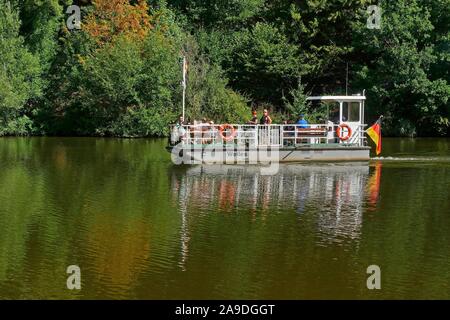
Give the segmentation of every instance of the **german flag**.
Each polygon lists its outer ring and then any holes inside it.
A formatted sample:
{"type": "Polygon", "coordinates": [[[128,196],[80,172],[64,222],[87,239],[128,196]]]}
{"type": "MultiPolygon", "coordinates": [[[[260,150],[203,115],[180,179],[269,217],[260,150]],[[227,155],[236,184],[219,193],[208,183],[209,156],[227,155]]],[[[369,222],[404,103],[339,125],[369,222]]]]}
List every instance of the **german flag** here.
{"type": "Polygon", "coordinates": [[[369,128],[366,132],[376,145],[376,153],[377,155],[381,154],[382,146],[381,124],[381,123],[383,116],[381,116],[373,126],[369,128]]]}

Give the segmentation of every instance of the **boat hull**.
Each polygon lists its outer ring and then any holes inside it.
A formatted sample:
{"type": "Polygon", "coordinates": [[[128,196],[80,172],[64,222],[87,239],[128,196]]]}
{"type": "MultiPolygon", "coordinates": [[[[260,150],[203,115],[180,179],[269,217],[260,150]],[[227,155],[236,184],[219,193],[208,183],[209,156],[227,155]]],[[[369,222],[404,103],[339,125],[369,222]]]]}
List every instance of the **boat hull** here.
{"type": "Polygon", "coordinates": [[[330,162],[339,161],[370,161],[370,147],[365,147],[347,146],[345,147],[320,147],[284,148],[258,148],[252,149],[246,148],[242,149],[236,148],[215,148],[213,152],[208,148],[196,147],[188,147],[175,149],[172,147],[167,147],[168,151],[172,152],[172,158],[178,158],[178,164],[181,158],[184,164],[247,164],[270,163],[309,162],[326,161],[330,162]]]}

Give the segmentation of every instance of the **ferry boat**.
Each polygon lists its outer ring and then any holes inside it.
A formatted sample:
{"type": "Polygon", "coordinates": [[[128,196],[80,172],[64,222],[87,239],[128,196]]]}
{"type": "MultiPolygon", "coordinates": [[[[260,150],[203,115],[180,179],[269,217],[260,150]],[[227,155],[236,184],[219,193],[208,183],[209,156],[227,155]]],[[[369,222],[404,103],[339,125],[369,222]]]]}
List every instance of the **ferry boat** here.
{"type": "Polygon", "coordinates": [[[316,96],[307,98],[312,103],[323,103],[327,105],[328,117],[323,123],[311,124],[273,124],[269,125],[229,124],[218,125],[209,123],[196,125],[171,125],[168,151],[172,153],[172,160],[178,164],[252,164],[315,161],[368,161],[370,157],[370,151],[365,134],[364,113],[364,106],[366,98],[363,94],[351,96],[316,96]]]}

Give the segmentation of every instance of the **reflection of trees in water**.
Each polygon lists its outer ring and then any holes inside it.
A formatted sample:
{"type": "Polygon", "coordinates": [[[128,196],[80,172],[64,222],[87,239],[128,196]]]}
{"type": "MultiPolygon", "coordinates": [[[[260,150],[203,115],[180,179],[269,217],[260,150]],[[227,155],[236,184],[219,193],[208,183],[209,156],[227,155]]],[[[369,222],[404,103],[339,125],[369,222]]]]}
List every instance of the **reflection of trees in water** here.
{"type": "Polygon", "coordinates": [[[97,253],[91,257],[91,267],[96,271],[91,273],[97,276],[100,284],[107,285],[112,285],[118,291],[122,290],[125,291],[131,287],[136,286],[139,278],[146,266],[143,262],[148,261],[150,257],[149,226],[143,220],[127,219],[126,223],[127,228],[119,227],[111,225],[111,217],[108,213],[103,215],[96,215],[89,227],[89,232],[86,237],[86,242],[83,250],[95,251],[97,253]]]}
{"type": "MultiPolygon", "coordinates": [[[[151,252],[151,245],[161,233],[158,228],[164,216],[151,213],[156,210],[147,203],[155,189],[167,195],[169,189],[166,172],[163,165],[156,166],[162,145],[153,141],[136,141],[75,138],[15,138],[1,141],[0,146],[0,243],[0,257],[0,297],[37,298],[59,297],[70,298],[74,294],[64,289],[67,265],[79,264],[82,270],[82,281],[88,285],[83,288],[83,295],[93,294],[97,297],[104,297],[102,293],[89,291],[92,287],[106,288],[119,294],[126,294],[138,285],[138,279],[149,268],[148,264],[156,265],[158,261],[151,252]]],[[[159,208],[169,208],[169,201],[160,201],[159,208]]],[[[171,229],[177,229],[178,222],[175,218],[171,229]]],[[[157,202],[155,194],[151,201],[157,202]]],[[[168,233],[167,238],[174,237],[168,233]]]]}
{"type": "Polygon", "coordinates": [[[292,165],[282,166],[278,174],[271,176],[261,175],[257,167],[225,166],[198,166],[187,169],[185,173],[172,179],[173,193],[178,196],[180,209],[185,214],[201,209],[211,212],[217,211],[227,213],[243,209],[249,211],[254,218],[259,214],[263,220],[268,215],[286,211],[296,212],[301,217],[305,215],[312,215],[320,236],[331,241],[339,241],[340,237],[355,239],[359,238],[362,224],[362,214],[364,205],[376,205],[376,195],[379,189],[381,167],[374,172],[377,178],[369,178],[369,167],[365,164],[352,164],[350,165],[324,165],[318,166],[292,165]]]}

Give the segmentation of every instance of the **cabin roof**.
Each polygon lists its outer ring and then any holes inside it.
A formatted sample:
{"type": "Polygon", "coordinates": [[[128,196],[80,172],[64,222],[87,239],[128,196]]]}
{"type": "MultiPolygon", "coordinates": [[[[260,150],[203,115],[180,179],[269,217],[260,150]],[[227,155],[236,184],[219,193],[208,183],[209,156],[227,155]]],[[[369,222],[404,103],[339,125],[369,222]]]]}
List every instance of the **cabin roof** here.
{"type": "Polygon", "coordinates": [[[366,100],[366,97],[361,95],[357,95],[353,96],[316,96],[308,97],[307,100],[310,101],[316,101],[320,100],[325,101],[361,101],[366,100]]]}

